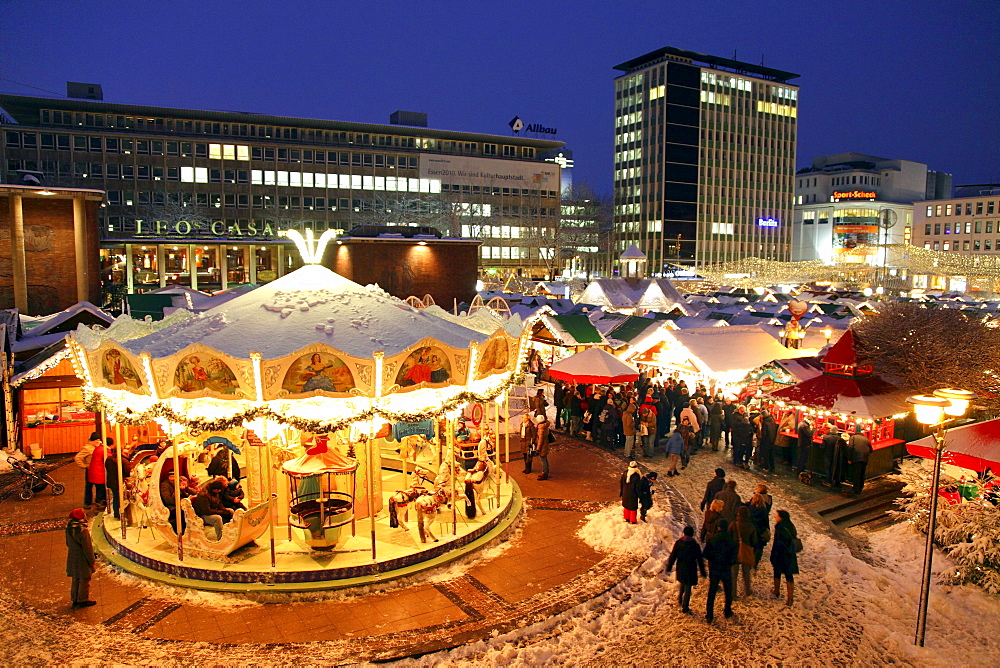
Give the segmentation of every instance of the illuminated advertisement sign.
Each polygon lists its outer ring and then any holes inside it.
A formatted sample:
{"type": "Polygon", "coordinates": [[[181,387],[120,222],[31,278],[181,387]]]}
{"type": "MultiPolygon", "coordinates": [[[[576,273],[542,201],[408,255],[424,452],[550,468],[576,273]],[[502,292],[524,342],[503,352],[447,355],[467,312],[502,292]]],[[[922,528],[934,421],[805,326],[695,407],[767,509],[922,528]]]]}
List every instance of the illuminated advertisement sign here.
{"type": "Polygon", "coordinates": [[[855,190],[851,191],[834,191],[831,197],[835,200],[873,200],[877,198],[877,193],[874,191],[862,191],[855,190]]]}
{"type": "Polygon", "coordinates": [[[777,219],[768,217],[768,218],[759,217],[757,220],[757,225],[761,227],[773,228],[777,228],[779,226],[779,222],[777,219]]]}
{"type": "Polygon", "coordinates": [[[420,178],[440,179],[442,183],[499,187],[504,186],[549,190],[560,190],[560,169],[557,164],[546,162],[528,162],[459,156],[422,154],[420,161],[420,178]]]}
{"type": "MultiPolygon", "coordinates": [[[[864,261],[868,255],[874,255],[874,249],[861,255],[860,247],[872,247],[879,243],[879,232],[880,228],[876,225],[836,225],[834,229],[833,242],[833,250],[835,255],[853,256],[858,261],[864,261]]],[[[842,258],[843,261],[851,261],[846,258],[842,258]]]]}

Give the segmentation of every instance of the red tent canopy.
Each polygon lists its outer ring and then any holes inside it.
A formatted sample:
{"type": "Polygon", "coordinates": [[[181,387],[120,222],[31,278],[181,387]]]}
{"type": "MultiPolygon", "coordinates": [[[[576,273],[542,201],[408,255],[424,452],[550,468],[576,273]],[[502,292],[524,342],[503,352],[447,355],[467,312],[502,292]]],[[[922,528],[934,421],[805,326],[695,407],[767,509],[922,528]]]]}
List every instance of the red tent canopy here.
{"type": "Polygon", "coordinates": [[[895,386],[875,376],[848,376],[824,374],[794,385],[774,391],[769,395],[774,399],[798,404],[820,410],[847,414],[861,418],[876,419],[910,411],[909,406],[905,401],[907,394],[895,386]]]}
{"type": "Polygon", "coordinates": [[[627,382],[637,380],[640,374],[636,367],[599,348],[592,347],[555,363],[547,370],[551,377],[578,383],[593,384],[601,384],[627,382]]]}
{"type": "MultiPolygon", "coordinates": [[[[964,468],[979,472],[989,468],[995,473],[1000,472],[1000,418],[949,429],[946,434],[943,458],[945,462],[964,468]]],[[[906,447],[910,454],[933,460],[935,456],[934,436],[927,437],[908,443],[906,447]]]]}

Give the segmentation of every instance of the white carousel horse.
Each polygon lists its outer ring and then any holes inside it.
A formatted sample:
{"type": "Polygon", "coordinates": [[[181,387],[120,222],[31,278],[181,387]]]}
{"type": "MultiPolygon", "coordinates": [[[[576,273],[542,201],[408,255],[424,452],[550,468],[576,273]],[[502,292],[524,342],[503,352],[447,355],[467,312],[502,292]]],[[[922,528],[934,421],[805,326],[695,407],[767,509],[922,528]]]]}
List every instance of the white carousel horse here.
{"type": "Polygon", "coordinates": [[[417,510],[418,531],[422,543],[426,542],[426,536],[429,535],[435,543],[439,540],[434,534],[431,529],[433,521],[437,520],[442,508],[446,507],[451,499],[447,489],[443,486],[436,486],[433,491],[426,492],[415,499],[414,504],[417,510]]]}

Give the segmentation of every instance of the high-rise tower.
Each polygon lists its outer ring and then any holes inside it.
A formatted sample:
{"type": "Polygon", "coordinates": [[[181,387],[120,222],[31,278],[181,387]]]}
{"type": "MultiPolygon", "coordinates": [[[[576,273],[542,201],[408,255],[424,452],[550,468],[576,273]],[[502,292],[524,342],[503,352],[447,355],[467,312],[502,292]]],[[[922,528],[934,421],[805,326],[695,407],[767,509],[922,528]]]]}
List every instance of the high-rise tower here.
{"type": "Polygon", "coordinates": [[[674,266],[689,266],[728,261],[750,256],[789,260],[794,186],[798,88],[786,83],[798,74],[734,60],[666,47],[615,66],[624,73],[615,80],[615,150],[614,255],[634,243],[647,254],[650,273],[660,274],[674,266]]]}

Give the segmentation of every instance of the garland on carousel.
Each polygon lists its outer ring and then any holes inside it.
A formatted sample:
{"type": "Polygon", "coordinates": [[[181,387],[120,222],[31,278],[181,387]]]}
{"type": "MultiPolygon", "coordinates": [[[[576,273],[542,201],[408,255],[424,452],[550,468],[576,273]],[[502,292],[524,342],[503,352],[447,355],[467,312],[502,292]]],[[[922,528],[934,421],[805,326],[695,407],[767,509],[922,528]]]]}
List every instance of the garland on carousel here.
{"type": "Polygon", "coordinates": [[[104,413],[112,418],[114,422],[134,426],[142,425],[159,418],[177,424],[196,432],[209,432],[224,431],[256,419],[267,419],[310,433],[336,432],[355,422],[368,420],[378,417],[390,422],[416,422],[450,412],[468,403],[489,403],[514,386],[524,382],[524,371],[485,394],[463,391],[432,412],[422,413],[411,413],[395,412],[376,407],[350,417],[335,422],[289,417],[276,412],[266,405],[254,407],[227,418],[211,420],[193,420],[162,404],[157,404],[147,411],[138,414],[128,407],[123,411],[112,408],[99,393],[84,388],[84,402],[87,410],[104,413]]]}

